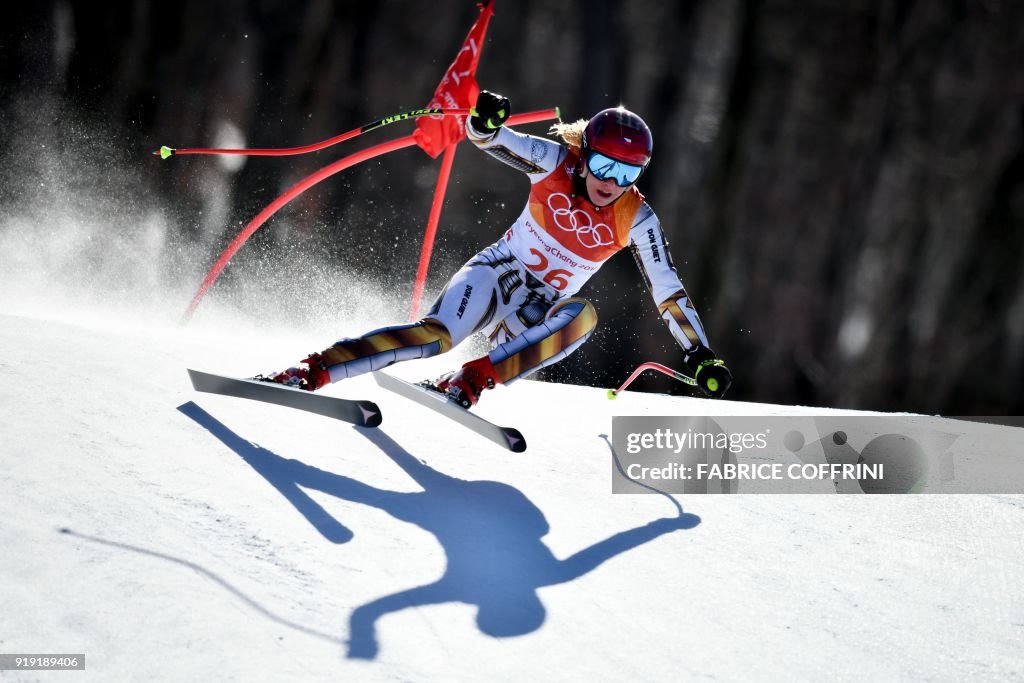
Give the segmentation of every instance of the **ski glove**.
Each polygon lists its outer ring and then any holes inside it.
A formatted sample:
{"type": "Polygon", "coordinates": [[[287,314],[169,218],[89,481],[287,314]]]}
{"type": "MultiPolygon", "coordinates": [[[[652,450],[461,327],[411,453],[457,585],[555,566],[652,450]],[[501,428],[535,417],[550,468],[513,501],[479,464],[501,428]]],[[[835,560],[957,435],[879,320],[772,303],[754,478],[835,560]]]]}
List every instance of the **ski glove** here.
{"type": "Polygon", "coordinates": [[[710,398],[722,398],[731,386],[733,379],[732,374],[722,361],[716,358],[713,352],[705,347],[699,346],[690,351],[684,358],[684,365],[690,370],[699,388],[710,398]]]}
{"type": "Polygon", "coordinates": [[[470,118],[470,122],[474,129],[482,134],[492,133],[503,126],[511,114],[510,100],[506,97],[489,91],[480,91],[474,111],[474,115],[470,118]]]}

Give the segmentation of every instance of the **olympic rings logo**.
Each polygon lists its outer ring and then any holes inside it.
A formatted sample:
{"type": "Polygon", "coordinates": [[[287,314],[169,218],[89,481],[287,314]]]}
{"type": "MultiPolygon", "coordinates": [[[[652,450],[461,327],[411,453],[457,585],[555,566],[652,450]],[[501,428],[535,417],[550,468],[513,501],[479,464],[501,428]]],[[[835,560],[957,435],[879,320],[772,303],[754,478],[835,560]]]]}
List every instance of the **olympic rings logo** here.
{"type": "Polygon", "coordinates": [[[592,249],[599,247],[612,245],[614,241],[614,236],[610,227],[602,223],[594,225],[591,216],[581,209],[572,209],[570,197],[561,193],[553,193],[548,197],[547,204],[553,215],[555,223],[562,230],[575,233],[578,240],[584,247],[592,249]]]}

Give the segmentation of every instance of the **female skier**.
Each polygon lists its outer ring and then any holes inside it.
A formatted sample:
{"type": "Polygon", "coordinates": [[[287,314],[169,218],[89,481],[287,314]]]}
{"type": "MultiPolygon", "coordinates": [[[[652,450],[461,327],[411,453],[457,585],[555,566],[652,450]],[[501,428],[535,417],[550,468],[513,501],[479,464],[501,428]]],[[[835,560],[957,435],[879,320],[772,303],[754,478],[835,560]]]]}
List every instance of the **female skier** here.
{"type": "Polygon", "coordinates": [[[567,357],[589,338],[598,322],[592,303],[574,296],[607,259],[629,245],[661,316],[684,353],[682,362],[708,397],[721,398],[732,383],[732,374],[710,349],[705,332],[674,268],[660,222],[635,185],[651,159],[653,142],[649,128],[639,116],[621,107],[603,110],[589,120],[552,126],[564,144],[516,132],[502,126],[511,113],[509,99],[483,90],[466,125],[467,136],[479,149],[528,175],[532,184],[527,206],[501,239],[472,258],[455,274],[423,320],[414,323],[380,329],[355,339],[345,339],[285,370],[257,378],[313,391],[336,381],[383,368],[400,361],[443,354],[479,330],[489,337],[492,347],[490,353],[439,379],[434,386],[467,408],[476,404],[482,391],[518,379],[567,357]]]}

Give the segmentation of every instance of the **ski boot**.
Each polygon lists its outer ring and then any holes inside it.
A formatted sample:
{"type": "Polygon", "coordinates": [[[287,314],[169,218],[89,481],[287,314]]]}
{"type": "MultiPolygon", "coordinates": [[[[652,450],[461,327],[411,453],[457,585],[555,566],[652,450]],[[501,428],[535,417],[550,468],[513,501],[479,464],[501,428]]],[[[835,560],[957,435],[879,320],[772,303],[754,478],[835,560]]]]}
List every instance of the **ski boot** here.
{"type": "Polygon", "coordinates": [[[483,390],[492,388],[501,383],[488,355],[465,364],[460,370],[440,378],[434,385],[437,390],[445,394],[466,409],[476,405],[483,390]]]}
{"type": "Polygon", "coordinates": [[[254,377],[256,381],[272,382],[307,391],[314,391],[330,383],[330,376],[318,353],[313,353],[294,367],[290,367],[282,371],[254,377]]]}

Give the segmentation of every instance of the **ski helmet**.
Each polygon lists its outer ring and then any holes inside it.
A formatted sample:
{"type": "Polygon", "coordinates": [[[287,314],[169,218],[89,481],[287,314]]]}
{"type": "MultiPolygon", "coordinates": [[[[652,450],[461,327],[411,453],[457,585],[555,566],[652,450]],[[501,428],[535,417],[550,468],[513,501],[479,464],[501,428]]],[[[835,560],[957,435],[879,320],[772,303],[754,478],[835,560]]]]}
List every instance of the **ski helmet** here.
{"type": "Polygon", "coordinates": [[[620,106],[603,110],[590,119],[583,134],[582,145],[584,156],[593,150],[617,160],[633,165],[644,167],[649,163],[653,150],[653,139],[650,129],[640,116],[620,106]]]}

